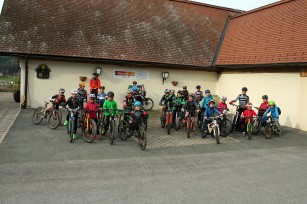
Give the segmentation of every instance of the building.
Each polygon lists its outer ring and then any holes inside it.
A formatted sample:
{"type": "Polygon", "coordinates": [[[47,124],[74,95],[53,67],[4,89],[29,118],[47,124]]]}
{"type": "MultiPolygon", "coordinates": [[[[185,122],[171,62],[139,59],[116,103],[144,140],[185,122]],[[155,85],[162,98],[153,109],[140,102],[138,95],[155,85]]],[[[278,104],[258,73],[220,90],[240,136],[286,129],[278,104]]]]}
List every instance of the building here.
{"type": "Polygon", "coordinates": [[[306,38],[305,40],[307,6],[305,0],[285,0],[261,8],[246,12],[183,0],[127,0],[79,1],[42,1],[28,0],[24,1],[5,1],[0,18],[0,54],[20,57],[21,71],[21,95],[25,97],[25,107],[36,107],[63,86],[68,91],[78,86],[80,76],[87,76],[87,83],[96,66],[102,68],[101,79],[107,90],[115,90],[116,100],[120,105],[128,84],[135,80],[145,85],[149,97],[153,98],[157,108],[158,102],[165,88],[179,89],[186,84],[191,92],[199,84],[218,95],[225,95],[232,99],[239,94],[242,86],[252,87],[249,92],[252,101],[256,105],[261,102],[261,95],[267,94],[278,103],[282,110],[281,125],[307,130],[307,126],[302,122],[307,120],[301,110],[304,97],[303,91],[307,86],[306,78],[301,77],[306,75],[306,38]],[[49,79],[39,79],[36,69],[44,67],[38,65],[46,65],[50,70],[49,79]],[[165,71],[170,73],[168,79],[162,84],[162,75],[165,71]],[[178,81],[177,87],[172,85],[172,81],[178,81]],[[134,75],[128,78],[126,74],[134,75]]]}

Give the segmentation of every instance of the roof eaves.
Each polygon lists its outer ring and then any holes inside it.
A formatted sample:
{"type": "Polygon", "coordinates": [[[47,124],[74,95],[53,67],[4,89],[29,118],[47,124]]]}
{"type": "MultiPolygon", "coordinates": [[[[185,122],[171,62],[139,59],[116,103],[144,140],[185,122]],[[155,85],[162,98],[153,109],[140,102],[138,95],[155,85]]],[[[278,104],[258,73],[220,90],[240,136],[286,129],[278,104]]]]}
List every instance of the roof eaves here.
{"type": "Polygon", "coordinates": [[[220,65],[216,65],[216,68],[220,68],[218,69],[225,68],[239,69],[242,68],[257,68],[274,67],[282,67],[280,66],[287,67],[305,67],[307,64],[307,62],[292,62],[286,63],[288,62],[284,62],[282,63],[278,63],[260,64],[234,64],[220,65]]]}
{"type": "Polygon", "coordinates": [[[210,7],[212,8],[224,10],[234,12],[239,13],[241,13],[237,15],[239,15],[245,12],[246,11],[235,9],[224,7],[208,4],[204,3],[196,2],[188,0],[170,0],[168,1],[173,1],[185,3],[197,5],[201,6],[210,7]]]}
{"type": "Polygon", "coordinates": [[[280,5],[286,3],[293,1],[295,0],[280,0],[280,1],[269,4],[255,9],[248,11],[245,12],[237,15],[232,16],[231,19],[237,18],[243,16],[253,13],[269,8],[280,5]]]}

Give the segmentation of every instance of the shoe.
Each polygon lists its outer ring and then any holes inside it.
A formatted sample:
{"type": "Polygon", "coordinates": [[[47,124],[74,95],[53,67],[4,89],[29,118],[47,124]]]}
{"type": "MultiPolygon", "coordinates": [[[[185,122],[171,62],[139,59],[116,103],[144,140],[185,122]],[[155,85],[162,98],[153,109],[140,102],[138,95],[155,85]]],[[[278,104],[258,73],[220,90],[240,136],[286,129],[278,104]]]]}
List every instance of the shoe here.
{"type": "Polygon", "coordinates": [[[96,137],[96,141],[97,140],[101,141],[102,139],[101,135],[97,135],[96,137]]]}
{"type": "Polygon", "coordinates": [[[76,139],[76,133],[73,133],[73,139],[76,139]]]}
{"type": "Polygon", "coordinates": [[[67,126],[68,125],[68,121],[66,120],[65,119],[64,126],[67,126]]]}
{"type": "Polygon", "coordinates": [[[104,136],[106,133],[105,129],[102,129],[101,131],[101,135],[104,136]]]}

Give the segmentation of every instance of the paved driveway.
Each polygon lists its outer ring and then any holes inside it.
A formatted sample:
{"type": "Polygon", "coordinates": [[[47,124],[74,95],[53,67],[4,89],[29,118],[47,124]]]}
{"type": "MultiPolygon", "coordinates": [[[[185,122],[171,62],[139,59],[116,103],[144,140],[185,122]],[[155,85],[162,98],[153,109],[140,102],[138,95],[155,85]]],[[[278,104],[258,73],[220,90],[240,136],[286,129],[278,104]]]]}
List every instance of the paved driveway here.
{"type": "Polygon", "coordinates": [[[250,142],[240,134],[235,134],[221,145],[214,144],[208,140],[201,140],[195,136],[186,142],[185,132],[172,132],[171,136],[167,136],[164,130],[158,129],[159,124],[155,117],[151,118],[150,126],[148,131],[149,139],[149,149],[143,152],[138,149],[133,139],[124,142],[116,140],[115,144],[111,147],[105,140],[88,144],[78,138],[74,144],[68,143],[68,137],[63,126],[55,130],[49,129],[45,123],[37,126],[33,125],[31,119],[32,110],[23,110],[0,146],[0,203],[167,203],[304,203],[307,199],[307,179],[306,175],[307,163],[307,133],[283,127],[283,136],[267,140],[262,136],[255,137],[250,142]],[[170,137],[174,145],[164,145],[165,137],[170,137]],[[162,138],[160,143],[153,138],[162,138]]]}

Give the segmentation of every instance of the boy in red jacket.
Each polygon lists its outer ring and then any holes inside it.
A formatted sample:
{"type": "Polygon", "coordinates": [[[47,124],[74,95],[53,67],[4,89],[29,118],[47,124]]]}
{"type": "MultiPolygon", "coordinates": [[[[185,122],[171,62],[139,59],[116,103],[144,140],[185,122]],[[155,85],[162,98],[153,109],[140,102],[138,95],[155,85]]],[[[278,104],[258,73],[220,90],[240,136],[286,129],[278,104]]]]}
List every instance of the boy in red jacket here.
{"type": "Polygon", "coordinates": [[[269,108],[268,97],[267,95],[263,95],[262,97],[263,101],[259,107],[258,116],[261,116],[262,117],[267,109],[269,108]]]}
{"type": "MultiPolygon", "coordinates": [[[[96,98],[95,94],[90,94],[89,98],[89,102],[87,102],[86,106],[85,104],[84,110],[87,110],[92,111],[88,113],[90,114],[89,115],[91,119],[95,120],[96,124],[98,123],[98,119],[97,114],[96,112],[92,112],[93,111],[98,111],[99,109],[99,107],[95,100],[96,98]]],[[[99,130],[97,127],[97,137],[95,137],[99,140],[101,140],[102,137],[99,134],[99,130]]]]}
{"type": "Polygon", "coordinates": [[[243,113],[241,117],[243,118],[244,124],[245,122],[243,134],[245,135],[247,130],[247,125],[249,118],[251,123],[253,122],[253,118],[251,117],[255,116],[256,117],[257,115],[255,111],[253,110],[252,109],[252,103],[248,103],[246,106],[246,110],[243,113]]]}
{"type": "Polygon", "coordinates": [[[221,102],[219,103],[217,107],[218,111],[219,111],[223,114],[226,109],[227,112],[228,109],[227,104],[225,102],[227,101],[227,97],[223,96],[221,98],[221,102]]]}

